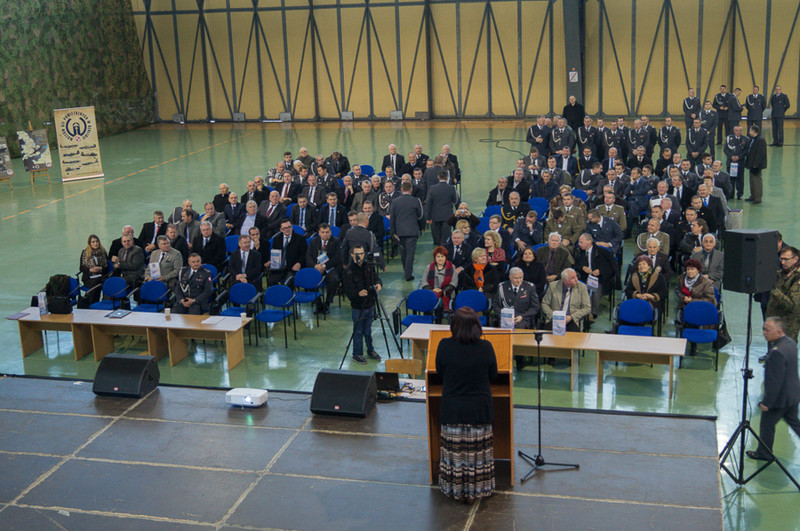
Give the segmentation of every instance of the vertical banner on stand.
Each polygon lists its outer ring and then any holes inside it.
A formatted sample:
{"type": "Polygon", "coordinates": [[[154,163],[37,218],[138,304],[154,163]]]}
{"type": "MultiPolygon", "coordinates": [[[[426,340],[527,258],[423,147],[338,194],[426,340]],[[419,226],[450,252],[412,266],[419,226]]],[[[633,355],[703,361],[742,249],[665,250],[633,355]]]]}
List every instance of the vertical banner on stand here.
{"type": "Polygon", "coordinates": [[[6,177],[11,178],[14,174],[14,170],[11,161],[6,139],[6,137],[0,136],[0,178],[6,177]]]}
{"type": "Polygon", "coordinates": [[[62,181],[68,181],[104,177],[102,168],[94,107],[80,107],[82,108],[59,109],[54,111],[55,124],[61,167],[62,181]]]}
{"type": "Polygon", "coordinates": [[[27,172],[51,169],[53,165],[47,137],[47,131],[43,129],[42,130],[24,131],[17,131],[24,168],[27,172]]]}

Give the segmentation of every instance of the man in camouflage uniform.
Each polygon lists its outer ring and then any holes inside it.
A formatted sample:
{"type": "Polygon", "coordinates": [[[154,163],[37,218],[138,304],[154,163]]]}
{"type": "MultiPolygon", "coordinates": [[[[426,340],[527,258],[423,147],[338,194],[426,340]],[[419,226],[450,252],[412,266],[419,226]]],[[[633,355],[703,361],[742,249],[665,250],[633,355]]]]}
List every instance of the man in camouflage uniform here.
{"type": "Polygon", "coordinates": [[[780,252],[780,259],[781,269],[778,274],[777,285],[771,290],[766,315],[780,317],[784,322],[786,335],[796,341],[800,330],[800,253],[797,248],[788,245],[780,252]]]}

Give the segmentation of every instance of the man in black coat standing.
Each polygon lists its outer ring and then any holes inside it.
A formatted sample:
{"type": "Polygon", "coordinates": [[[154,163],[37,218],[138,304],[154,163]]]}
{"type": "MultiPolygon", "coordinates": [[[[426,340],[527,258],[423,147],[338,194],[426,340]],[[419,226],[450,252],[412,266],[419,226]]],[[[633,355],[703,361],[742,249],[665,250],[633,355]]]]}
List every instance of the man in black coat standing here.
{"type": "Polygon", "coordinates": [[[568,99],[568,104],[563,107],[562,115],[573,131],[574,134],[583,124],[586,113],[583,104],[578,103],[575,96],[571,95],[568,99]]]}
{"type": "Polygon", "coordinates": [[[774,439],[775,426],[780,419],[784,419],[796,434],[800,437],[800,419],[798,419],[798,403],[800,403],[800,378],[798,378],[797,345],[794,340],[785,335],[784,324],[780,318],[768,317],[763,326],[763,335],[771,347],[765,359],[764,394],[758,405],[761,411],[760,436],[762,442],[755,451],[746,451],[747,456],[753,459],[772,461],[772,447],[774,439]]]}
{"type": "Polygon", "coordinates": [[[450,227],[446,221],[452,216],[454,207],[459,204],[459,199],[455,187],[446,182],[447,176],[446,172],[442,170],[438,176],[438,183],[428,189],[425,206],[425,212],[427,221],[432,227],[431,231],[434,245],[437,246],[445,243],[450,233],[450,227]]]}
{"type": "Polygon", "coordinates": [[[761,204],[763,189],[762,170],[767,168],[766,145],[766,141],[760,134],[760,127],[754,126],[749,129],[749,134],[752,140],[749,147],[746,164],[750,172],[750,196],[744,200],[757,204],[761,204]]]}
{"type": "Polygon", "coordinates": [[[412,186],[410,182],[403,182],[402,187],[402,196],[391,202],[389,211],[390,225],[390,231],[393,238],[399,242],[405,280],[409,281],[414,279],[413,270],[415,252],[417,240],[419,236],[419,221],[423,215],[423,208],[420,201],[412,195],[412,186]]]}
{"type": "Polygon", "coordinates": [[[783,126],[786,113],[790,106],[789,98],[782,92],[781,86],[776,86],[773,94],[770,99],[771,114],[773,129],[773,141],[772,145],[778,147],[782,147],[784,141],[783,126]]]}

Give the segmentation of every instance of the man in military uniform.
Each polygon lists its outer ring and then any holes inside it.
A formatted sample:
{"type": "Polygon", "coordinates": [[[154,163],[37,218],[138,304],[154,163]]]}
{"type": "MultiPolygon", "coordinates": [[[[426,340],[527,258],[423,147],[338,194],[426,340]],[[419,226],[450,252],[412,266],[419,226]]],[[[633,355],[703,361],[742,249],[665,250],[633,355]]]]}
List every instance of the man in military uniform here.
{"type": "Polygon", "coordinates": [[[548,218],[545,228],[545,233],[549,234],[556,233],[560,236],[560,244],[563,246],[570,246],[575,243],[582,232],[576,225],[574,217],[565,217],[563,210],[557,209],[548,218]]]}
{"type": "Polygon", "coordinates": [[[501,309],[514,308],[514,328],[531,329],[536,327],[540,306],[535,286],[531,283],[523,280],[523,272],[519,267],[514,267],[509,270],[509,280],[502,283],[494,297],[493,309],[499,314],[501,309]]]}
{"type": "Polygon", "coordinates": [[[650,137],[648,131],[643,128],[641,120],[637,119],[634,122],[634,128],[628,130],[626,136],[628,143],[627,153],[633,154],[639,146],[643,146],[646,153],[650,148],[650,137]]]}
{"type": "Polygon", "coordinates": [[[176,298],[172,311],[178,314],[188,314],[199,315],[207,309],[212,292],[212,284],[210,272],[201,266],[202,260],[199,254],[193,253],[188,256],[188,266],[181,269],[174,291],[176,298]]]}
{"type": "Polygon", "coordinates": [[[736,199],[741,199],[744,191],[744,179],[745,159],[749,146],[750,142],[748,138],[742,134],[742,127],[738,125],[733,130],[733,134],[727,137],[724,147],[724,151],[727,158],[727,172],[730,176],[735,193],[736,199]],[[736,164],[735,176],[731,174],[732,163],[736,164]]]}
{"type": "Polygon", "coordinates": [[[722,143],[723,137],[723,125],[725,128],[725,137],[731,132],[728,127],[728,119],[731,95],[731,94],[727,92],[727,86],[723,83],[720,87],[720,92],[715,95],[712,104],[713,108],[717,111],[719,128],[717,131],[716,140],[717,144],[722,143]]]}
{"type": "MultiPolygon", "coordinates": [[[[600,141],[602,148],[602,157],[597,158],[603,159],[609,157],[610,148],[615,148],[617,152],[616,156],[621,158],[625,139],[624,135],[617,127],[617,122],[612,120],[610,123],[610,128],[604,128],[600,135],[600,141]]],[[[604,169],[612,169],[604,166],[604,169]]]]}
{"type": "Polygon", "coordinates": [[[686,145],[687,149],[687,158],[693,167],[701,162],[701,157],[707,148],[712,151],[713,136],[705,128],[701,127],[701,123],[700,119],[695,119],[692,128],[687,131],[686,145]]]}
{"type": "Polygon", "coordinates": [[[794,246],[787,246],[780,252],[780,263],[781,269],[778,273],[777,285],[771,290],[766,312],[766,316],[777,316],[783,320],[786,335],[796,341],[800,330],[800,253],[794,246]]]}
{"type": "Polygon", "coordinates": [[[536,147],[538,152],[541,156],[546,157],[549,155],[549,140],[551,131],[550,128],[545,125],[545,116],[540,114],[537,118],[537,123],[530,126],[528,129],[526,137],[526,141],[531,144],[531,148],[536,147]]]}
{"type": "Polygon", "coordinates": [[[665,119],[665,125],[658,131],[658,143],[662,152],[668,147],[673,153],[677,151],[681,144],[681,133],[678,127],[674,126],[671,116],[667,116],[665,119]]]}
{"type": "Polygon", "coordinates": [[[574,135],[573,131],[566,126],[566,121],[563,117],[559,117],[556,123],[558,125],[551,132],[549,142],[550,152],[553,153],[560,152],[564,147],[568,147],[571,151],[575,143],[574,135]]]}
{"type": "Polygon", "coordinates": [[[688,95],[683,102],[683,107],[685,122],[687,130],[692,127],[693,121],[696,118],[700,117],[701,105],[700,99],[696,97],[694,88],[689,88],[688,95]]]}
{"type": "Polygon", "coordinates": [[[735,126],[739,125],[743,108],[739,99],[742,90],[738,87],[733,90],[733,93],[729,94],[729,103],[728,116],[726,126],[726,136],[729,136],[733,131],[735,126]]]}
{"type": "Polygon", "coordinates": [[[770,99],[770,106],[772,110],[771,116],[772,120],[773,141],[772,146],[781,147],[784,141],[783,126],[785,115],[790,106],[789,98],[782,92],[781,86],[776,85],[775,90],[770,99]]]}
{"type": "Polygon", "coordinates": [[[764,95],[760,93],[760,88],[754,85],[752,94],[747,96],[744,107],[747,111],[747,129],[754,125],[761,125],[763,113],[766,107],[766,99],[764,95]]]}
{"type": "Polygon", "coordinates": [[[578,151],[582,155],[584,152],[584,148],[591,148],[591,155],[599,159],[598,149],[599,143],[599,134],[597,129],[592,124],[592,118],[589,116],[585,116],[583,120],[583,125],[576,130],[578,151]]]}
{"type": "Polygon", "coordinates": [[[720,119],[717,112],[713,109],[710,101],[706,101],[704,110],[700,114],[700,121],[701,125],[708,133],[708,144],[707,148],[709,153],[715,158],[715,145],[716,147],[715,134],[718,123],[721,127],[720,119]]]}
{"type": "Polygon", "coordinates": [[[611,219],[617,223],[624,234],[627,230],[627,220],[624,208],[620,205],[616,204],[617,197],[612,188],[603,188],[603,204],[597,207],[597,211],[604,217],[611,219]]]}

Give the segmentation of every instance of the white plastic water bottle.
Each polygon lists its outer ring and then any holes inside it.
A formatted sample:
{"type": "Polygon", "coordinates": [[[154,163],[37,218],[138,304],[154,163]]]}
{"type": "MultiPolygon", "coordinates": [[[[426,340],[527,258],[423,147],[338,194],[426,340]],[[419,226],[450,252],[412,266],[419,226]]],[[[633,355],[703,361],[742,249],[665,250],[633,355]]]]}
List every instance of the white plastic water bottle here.
{"type": "Polygon", "coordinates": [[[47,308],[46,293],[44,292],[40,292],[37,294],[38,306],[40,315],[45,315],[49,313],[47,308]]]}

